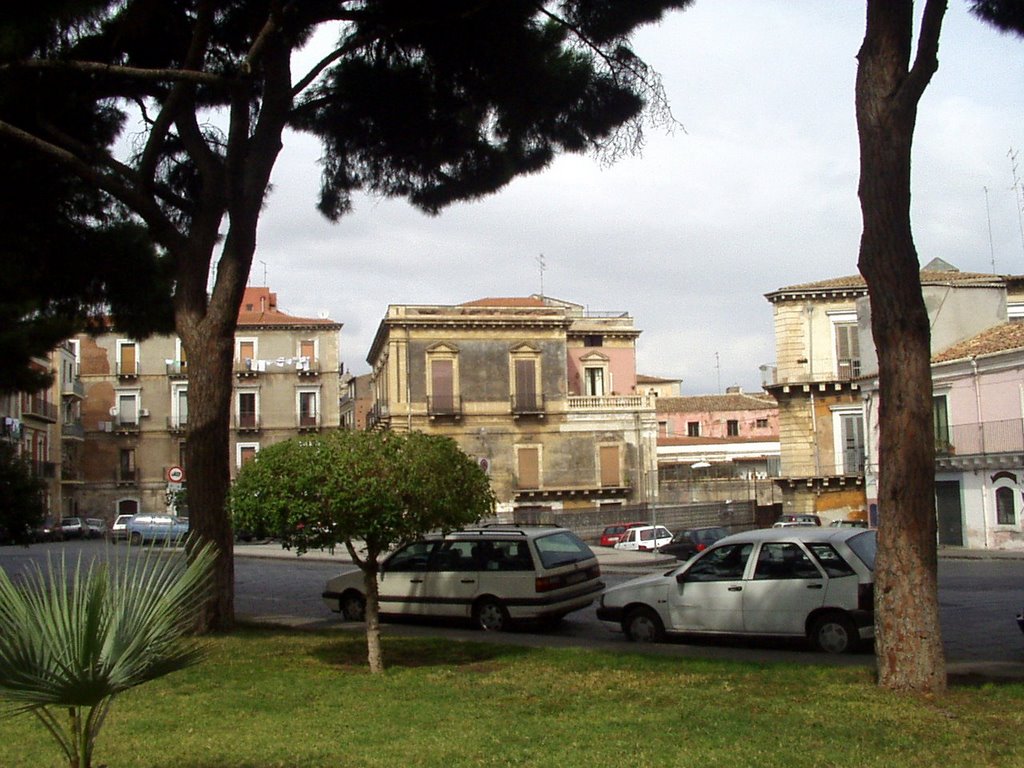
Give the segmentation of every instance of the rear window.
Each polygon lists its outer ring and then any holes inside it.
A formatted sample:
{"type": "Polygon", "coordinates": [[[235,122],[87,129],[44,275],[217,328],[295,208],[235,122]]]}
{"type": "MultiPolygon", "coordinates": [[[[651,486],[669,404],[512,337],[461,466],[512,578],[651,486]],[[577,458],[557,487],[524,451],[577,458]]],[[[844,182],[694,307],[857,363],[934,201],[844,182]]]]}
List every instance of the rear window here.
{"type": "Polygon", "coordinates": [[[587,544],[569,531],[560,531],[536,538],[535,545],[542,564],[544,568],[553,568],[594,558],[594,554],[587,544]]]}
{"type": "Polygon", "coordinates": [[[864,563],[870,570],[874,571],[877,548],[876,530],[867,530],[848,539],[846,543],[850,548],[864,563]]]}

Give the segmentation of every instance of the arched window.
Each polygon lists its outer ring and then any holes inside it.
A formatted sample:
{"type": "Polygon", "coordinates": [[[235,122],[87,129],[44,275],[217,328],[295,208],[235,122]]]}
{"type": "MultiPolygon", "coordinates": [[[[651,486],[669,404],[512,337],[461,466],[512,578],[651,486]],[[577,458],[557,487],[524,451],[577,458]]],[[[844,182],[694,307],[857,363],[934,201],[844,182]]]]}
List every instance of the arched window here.
{"type": "Polygon", "coordinates": [[[1004,486],[996,489],[995,493],[997,525],[1016,525],[1015,495],[1012,488],[1004,486]]]}

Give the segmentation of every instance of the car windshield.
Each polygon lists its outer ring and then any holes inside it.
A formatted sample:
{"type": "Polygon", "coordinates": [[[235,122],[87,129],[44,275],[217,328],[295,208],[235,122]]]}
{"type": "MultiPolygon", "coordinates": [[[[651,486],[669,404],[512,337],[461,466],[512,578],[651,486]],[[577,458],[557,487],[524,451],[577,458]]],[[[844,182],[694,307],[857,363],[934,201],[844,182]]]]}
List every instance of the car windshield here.
{"type": "Polygon", "coordinates": [[[535,541],[535,545],[544,568],[552,568],[594,558],[593,552],[584,542],[569,531],[560,531],[551,534],[539,537],[535,541]]]}
{"type": "Polygon", "coordinates": [[[877,546],[876,530],[866,530],[848,539],[846,543],[850,548],[864,563],[870,570],[874,571],[877,546]]]}

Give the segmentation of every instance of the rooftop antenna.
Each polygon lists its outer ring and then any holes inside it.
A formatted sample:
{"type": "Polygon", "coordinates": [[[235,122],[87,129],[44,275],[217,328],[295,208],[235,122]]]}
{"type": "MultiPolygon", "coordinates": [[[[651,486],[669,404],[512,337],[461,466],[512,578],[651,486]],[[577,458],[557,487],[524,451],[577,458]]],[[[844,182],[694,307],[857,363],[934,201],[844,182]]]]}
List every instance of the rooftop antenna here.
{"type": "Polygon", "coordinates": [[[540,278],[540,296],[544,298],[544,272],[546,268],[546,263],[543,254],[539,254],[535,260],[539,266],[540,278]]]}
{"type": "Polygon", "coordinates": [[[992,274],[996,275],[996,269],[994,251],[991,220],[989,201],[989,192],[986,185],[984,188],[986,206],[986,210],[988,226],[988,231],[990,246],[990,253],[992,270],[992,274]]]}
{"type": "Polygon", "coordinates": [[[1015,204],[1017,209],[1022,245],[1022,250],[1024,250],[1024,216],[1022,216],[1022,209],[1024,209],[1024,192],[1022,192],[1021,183],[1018,173],[1017,157],[1018,153],[1011,147],[1008,152],[1007,155],[1011,161],[1011,165],[1013,177],[1013,184],[1012,188],[1015,194],[1015,204]]]}
{"type": "Polygon", "coordinates": [[[719,352],[715,351],[715,356],[716,378],[716,393],[721,393],[721,376],[720,361],[719,352]]]}
{"type": "Polygon", "coordinates": [[[267,265],[265,261],[261,260],[258,262],[263,265],[263,280],[262,287],[268,287],[267,278],[267,265]]]}

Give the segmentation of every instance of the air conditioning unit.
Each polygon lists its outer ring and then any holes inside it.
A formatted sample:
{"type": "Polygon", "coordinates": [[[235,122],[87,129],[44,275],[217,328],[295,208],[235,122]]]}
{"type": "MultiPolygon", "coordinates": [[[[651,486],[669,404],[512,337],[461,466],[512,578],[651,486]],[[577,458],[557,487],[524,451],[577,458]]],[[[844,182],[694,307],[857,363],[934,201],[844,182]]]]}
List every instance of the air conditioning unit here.
{"type": "Polygon", "coordinates": [[[143,417],[148,417],[150,414],[149,409],[143,408],[141,408],[139,412],[140,416],[143,417]]]}
{"type": "Polygon", "coordinates": [[[101,431],[109,433],[113,431],[113,422],[109,421],[99,422],[99,427],[101,431]]]}

